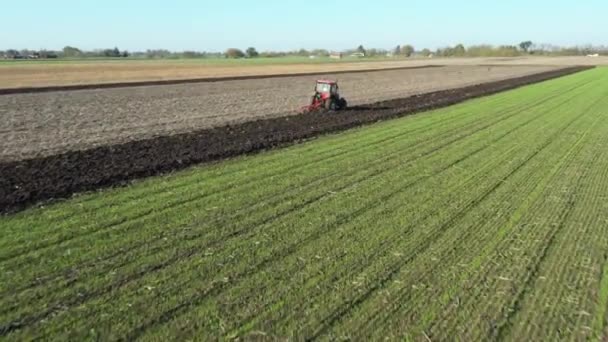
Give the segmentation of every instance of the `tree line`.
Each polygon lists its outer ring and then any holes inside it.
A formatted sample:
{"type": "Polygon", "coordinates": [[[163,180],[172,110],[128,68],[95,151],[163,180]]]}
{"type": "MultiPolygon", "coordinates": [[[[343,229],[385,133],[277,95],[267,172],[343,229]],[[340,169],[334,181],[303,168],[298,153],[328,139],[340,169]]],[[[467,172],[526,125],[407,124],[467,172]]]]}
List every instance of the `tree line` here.
{"type": "MultiPolygon", "coordinates": [[[[562,47],[546,44],[536,44],[531,41],[524,41],[517,45],[505,45],[495,46],[487,44],[475,45],[466,47],[462,44],[440,48],[433,50],[426,48],[418,50],[411,44],[398,45],[391,50],[374,48],[367,49],[361,44],[357,48],[340,51],[342,55],[355,55],[369,57],[384,56],[389,57],[430,57],[434,56],[441,57],[513,57],[527,55],[566,56],[582,56],[592,54],[608,55],[608,46],[594,46],[562,47]]],[[[311,56],[328,57],[333,53],[326,49],[315,49],[311,50],[303,49],[292,51],[268,51],[258,52],[253,46],[245,50],[234,48],[227,49],[224,53],[216,53],[214,57],[236,58],[243,58],[300,56],[305,57],[311,56]]]]}
{"type": "MultiPolygon", "coordinates": [[[[390,57],[494,57],[512,57],[526,55],[566,56],[581,56],[593,54],[608,55],[608,46],[594,46],[590,45],[571,47],[563,47],[547,44],[538,44],[531,41],[524,41],[516,45],[505,45],[495,46],[486,44],[467,46],[460,44],[440,48],[433,50],[425,48],[419,50],[410,44],[398,45],[392,49],[365,48],[362,44],[355,48],[339,51],[344,55],[349,55],[371,57],[383,56],[390,57]]],[[[332,51],[325,49],[302,49],[290,51],[265,51],[259,52],[254,46],[243,50],[236,48],[230,48],[223,52],[187,51],[176,52],[164,49],[152,49],[132,52],[121,50],[117,47],[87,51],[71,46],[67,46],[59,51],[41,50],[37,51],[25,49],[24,50],[10,49],[0,52],[0,57],[11,59],[32,58],[133,58],[164,59],[178,58],[182,59],[193,58],[267,58],[293,56],[307,57],[311,56],[326,57],[331,55],[332,51]]]]}
{"type": "Polygon", "coordinates": [[[102,49],[90,51],[84,51],[75,47],[67,46],[60,51],[42,50],[34,50],[24,49],[20,50],[14,49],[9,49],[5,51],[0,51],[0,57],[11,59],[22,59],[29,58],[27,59],[44,58],[93,58],[108,57],[125,58],[130,56],[129,52],[120,50],[116,47],[112,49],[102,49]]]}

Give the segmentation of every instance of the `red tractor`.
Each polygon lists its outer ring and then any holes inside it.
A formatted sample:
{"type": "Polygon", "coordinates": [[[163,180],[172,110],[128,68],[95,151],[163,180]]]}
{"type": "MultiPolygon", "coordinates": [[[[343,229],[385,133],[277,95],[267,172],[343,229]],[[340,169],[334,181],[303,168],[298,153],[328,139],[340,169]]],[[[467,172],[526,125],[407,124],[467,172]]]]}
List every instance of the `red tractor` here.
{"type": "Polygon", "coordinates": [[[311,104],[302,108],[302,113],[311,112],[325,109],[326,110],[335,111],[347,109],[347,101],[339,96],[339,88],[337,81],[323,80],[317,80],[313,96],[311,100],[311,104]]]}

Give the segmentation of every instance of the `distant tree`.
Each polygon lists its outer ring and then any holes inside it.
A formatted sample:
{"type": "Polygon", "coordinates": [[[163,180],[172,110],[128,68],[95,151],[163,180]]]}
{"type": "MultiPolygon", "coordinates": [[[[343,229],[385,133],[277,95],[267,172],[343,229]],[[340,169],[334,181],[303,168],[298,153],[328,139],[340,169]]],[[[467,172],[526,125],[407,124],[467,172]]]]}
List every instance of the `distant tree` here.
{"type": "Polygon", "coordinates": [[[371,57],[383,55],[385,55],[384,50],[375,48],[369,48],[371,49],[367,49],[367,51],[366,56],[371,57]]]}
{"type": "Polygon", "coordinates": [[[203,54],[198,52],[192,51],[183,51],[178,57],[190,59],[193,58],[202,57],[203,55],[203,54]]]}
{"type": "Polygon", "coordinates": [[[245,53],[241,50],[235,48],[231,48],[227,50],[226,50],[225,54],[226,58],[241,58],[245,57],[245,53]]]}
{"type": "Polygon", "coordinates": [[[303,49],[298,50],[296,54],[299,56],[309,56],[310,54],[311,53],[307,50],[302,48],[303,49]]]}
{"type": "Polygon", "coordinates": [[[407,57],[410,57],[415,51],[414,47],[411,45],[403,45],[401,49],[401,54],[402,54],[407,57]]]}
{"type": "Polygon", "coordinates": [[[470,46],[468,47],[466,55],[472,57],[491,57],[496,55],[496,51],[494,47],[492,45],[482,44],[480,45],[476,45],[470,46]]]}
{"type": "Polygon", "coordinates": [[[496,55],[503,57],[514,57],[520,55],[520,53],[517,47],[512,45],[502,45],[504,46],[499,46],[496,51],[496,55]]]}
{"type": "Polygon", "coordinates": [[[399,45],[397,45],[393,50],[392,52],[394,56],[397,56],[401,54],[401,46],[399,45]]]}
{"type": "Polygon", "coordinates": [[[83,55],[82,51],[75,47],[67,46],[63,48],[63,56],[66,57],[79,57],[83,55]]]}
{"type": "Polygon", "coordinates": [[[122,52],[121,55],[124,59],[125,58],[129,57],[129,52],[125,50],[125,51],[122,52]]]}
{"type": "Polygon", "coordinates": [[[33,56],[35,52],[35,51],[27,49],[23,49],[20,51],[20,55],[24,57],[33,56]]]}
{"type": "Polygon", "coordinates": [[[265,51],[261,53],[260,52],[260,56],[266,58],[272,58],[283,57],[287,55],[285,52],[269,51],[265,51]]]}
{"type": "Polygon", "coordinates": [[[427,57],[431,55],[431,51],[427,48],[425,48],[420,52],[423,56],[427,57]]]}
{"type": "Polygon", "coordinates": [[[160,49],[150,50],[150,49],[145,52],[145,56],[148,58],[167,58],[172,56],[172,53],[169,51],[164,49],[160,49]]]}
{"type": "Polygon", "coordinates": [[[356,52],[360,53],[364,53],[362,54],[366,55],[366,49],[362,46],[364,45],[359,45],[356,50],[356,52]]]}
{"type": "Polygon", "coordinates": [[[8,58],[14,58],[21,55],[20,54],[19,51],[15,49],[8,49],[5,53],[8,58]]]}
{"type": "Polygon", "coordinates": [[[324,56],[326,57],[330,55],[330,52],[328,50],[324,49],[315,49],[311,51],[311,54],[317,56],[324,56]]]}
{"type": "Polygon", "coordinates": [[[203,54],[207,58],[220,58],[224,57],[224,54],[220,52],[207,52],[203,54]]]}
{"type": "Polygon", "coordinates": [[[103,56],[106,57],[121,57],[121,55],[120,50],[116,47],[113,49],[107,49],[103,50],[103,56]]]}
{"type": "Polygon", "coordinates": [[[465,55],[466,54],[466,50],[464,46],[465,45],[459,44],[453,48],[453,54],[454,56],[458,56],[460,57],[465,55]]]}
{"type": "Polygon", "coordinates": [[[523,52],[528,53],[530,48],[533,44],[531,41],[524,41],[520,43],[519,46],[523,52]]]}
{"type": "Polygon", "coordinates": [[[58,58],[59,57],[57,53],[55,51],[41,50],[42,51],[32,53],[35,56],[37,56],[37,58],[52,59],[58,58]]]}
{"type": "Polygon", "coordinates": [[[246,53],[247,57],[251,58],[255,58],[259,56],[259,54],[257,50],[253,47],[249,47],[246,51],[246,53]]]}

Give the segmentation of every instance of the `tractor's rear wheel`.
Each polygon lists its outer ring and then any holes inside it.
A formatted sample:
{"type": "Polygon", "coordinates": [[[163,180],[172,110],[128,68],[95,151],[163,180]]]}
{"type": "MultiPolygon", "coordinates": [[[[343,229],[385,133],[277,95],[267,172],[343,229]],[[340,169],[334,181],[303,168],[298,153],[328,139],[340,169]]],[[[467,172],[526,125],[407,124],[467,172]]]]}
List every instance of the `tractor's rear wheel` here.
{"type": "Polygon", "coordinates": [[[345,98],[341,98],[340,103],[340,108],[341,110],[345,110],[347,107],[347,102],[345,98]]]}

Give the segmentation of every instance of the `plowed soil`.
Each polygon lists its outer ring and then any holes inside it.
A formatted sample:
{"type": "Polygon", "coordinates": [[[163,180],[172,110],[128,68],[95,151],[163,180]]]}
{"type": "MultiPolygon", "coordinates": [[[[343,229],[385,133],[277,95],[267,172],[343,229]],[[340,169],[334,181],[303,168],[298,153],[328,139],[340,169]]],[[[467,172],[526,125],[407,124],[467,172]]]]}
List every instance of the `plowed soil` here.
{"type": "MultiPolygon", "coordinates": [[[[82,150],[30,159],[7,161],[0,164],[0,210],[5,211],[13,210],[38,201],[67,196],[75,192],[113,185],[128,180],[178,169],[197,163],[211,161],[286,144],[299,140],[364,124],[452,104],[468,99],[498,92],[580,71],[583,66],[545,72],[527,76],[455,89],[434,92],[398,99],[377,102],[371,105],[359,105],[341,113],[319,113],[285,116],[203,129],[192,132],[132,141],[116,145],[108,145],[82,150]]],[[[55,101],[61,102],[64,98],[54,95],[55,101]]],[[[365,84],[374,83],[364,78],[365,84]]],[[[128,134],[131,128],[123,127],[128,134]]],[[[70,97],[71,93],[66,93],[64,97],[70,97]]],[[[363,87],[360,94],[365,94],[363,87]]],[[[80,105],[87,105],[85,100],[80,105]]],[[[80,98],[74,95],[73,99],[80,98]]]]}
{"type": "Polygon", "coordinates": [[[558,69],[554,67],[530,66],[505,67],[489,66],[450,66],[419,69],[407,69],[356,73],[255,79],[204,83],[55,92],[35,94],[0,95],[0,160],[8,161],[47,156],[64,152],[194,131],[201,129],[239,123],[252,120],[296,114],[299,108],[308,103],[316,78],[339,79],[343,96],[347,98],[350,105],[360,105],[435,91],[461,87],[558,69]]]}

